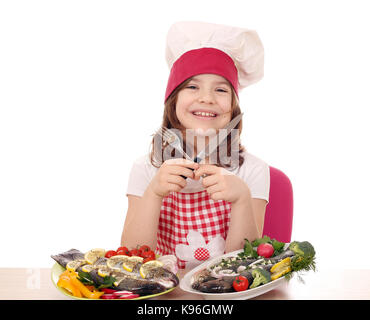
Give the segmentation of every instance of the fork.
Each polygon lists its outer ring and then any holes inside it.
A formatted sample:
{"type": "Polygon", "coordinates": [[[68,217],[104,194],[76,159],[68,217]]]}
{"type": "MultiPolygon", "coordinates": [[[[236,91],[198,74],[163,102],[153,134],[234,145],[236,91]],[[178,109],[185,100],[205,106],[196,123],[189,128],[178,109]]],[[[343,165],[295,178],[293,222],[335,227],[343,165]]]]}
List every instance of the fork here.
{"type": "Polygon", "coordinates": [[[175,148],[183,154],[188,160],[193,161],[184,151],[181,144],[180,138],[173,132],[169,129],[165,127],[162,127],[157,130],[156,134],[158,134],[162,136],[164,140],[165,141],[170,145],[175,148]]]}
{"type": "MultiPolygon", "coordinates": [[[[157,130],[156,134],[158,134],[162,136],[164,140],[165,141],[170,145],[175,148],[183,154],[188,160],[193,161],[193,159],[189,157],[183,149],[181,143],[180,138],[173,132],[169,129],[165,127],[162,127],[157,130]]],[[[187,178],[188,177],[182,175],[180,176],[186,180],[187,178]]],[[[192,171],[194,171],[194,169],[190,168],[192,171]]]]}

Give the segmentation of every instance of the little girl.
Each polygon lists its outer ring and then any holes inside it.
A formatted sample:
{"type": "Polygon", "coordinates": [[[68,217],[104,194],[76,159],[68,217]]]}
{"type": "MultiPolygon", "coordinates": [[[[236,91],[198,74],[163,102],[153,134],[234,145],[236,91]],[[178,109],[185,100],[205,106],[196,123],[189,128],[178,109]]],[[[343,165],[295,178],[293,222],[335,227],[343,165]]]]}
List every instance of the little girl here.
{"type": "MultiPolygon", "coordinates": [[[[234,169],[220,162],[213,164],[207,158],[199,164],[183,158],[162,159],[158,161],[153,148],[151,153],[137,159],[132,167],[127,188],[128,208],[122,236],[122,245],[133,247],[139,244],[146,244],[156,249],[157,254],[176,254],[180,268],[192,267],[215,256],[242,248],[246,238],[251,241],[262,235],[265,211],[269,194],[269,165],[247,152],[238,140],[239,165],[234,169]]],[[[162,126],[180,131],[187,146],[192,143],[185,134],[190,128],[202,133],[212,129],[222,129],[235,117],[241,113],[238,100],[239,90],[261,79],[263,75],[263,47],[259,38],[255,31],[233,27],[197,22],[178,22],[171,27],[167,36],[166,59],[171,70],[165,96],[165,105],[162,126]]],[[[199,151],[195,141],[193,146],[192,159],[199,151]]],[[[236,127],[241,132],[242,120],[236,127]]]]}

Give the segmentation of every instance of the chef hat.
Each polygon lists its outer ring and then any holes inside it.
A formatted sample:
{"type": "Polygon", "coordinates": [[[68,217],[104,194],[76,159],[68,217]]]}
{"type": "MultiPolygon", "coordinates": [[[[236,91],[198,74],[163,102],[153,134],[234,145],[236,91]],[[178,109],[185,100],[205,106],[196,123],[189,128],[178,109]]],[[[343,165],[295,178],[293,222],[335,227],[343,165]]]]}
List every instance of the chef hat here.
{"type": "Polygon", "coordinates": [[[170,74],[165,95],[165,101],[173,91],[177,87],[184,81],[191,77],[199,74],[210,73],[220,75],[229,80],[237,95],[239,90],[258,81],[263,77],[264,65],[264,51],[263,46],[259,37],[255,31],[242,28],[201,22],[177,22],[172,25],[167,34],[166,49],[166,60],[170,70],[170,74]]]}

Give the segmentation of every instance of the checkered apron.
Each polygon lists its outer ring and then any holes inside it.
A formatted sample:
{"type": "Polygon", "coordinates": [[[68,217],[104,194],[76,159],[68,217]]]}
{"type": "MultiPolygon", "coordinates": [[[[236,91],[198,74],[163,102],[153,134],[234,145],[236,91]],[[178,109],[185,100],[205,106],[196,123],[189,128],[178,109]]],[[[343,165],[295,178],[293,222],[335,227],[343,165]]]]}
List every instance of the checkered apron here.
{"type": "MultiPolygon", "coordinates": [[[[231,203],[221,200],[216,201],[212,200],[206,190],[194,193],[188,193],[172,192],[167,196],[163,198],[160,215],[157,239],[156,253],[162,255],[175,254],[176,245],[181,244],[187,245],[187,237],[190,231],[195,231],[203,236],[205,243],[208,243],[217,236],[221,236],[225,240],[228,232],[231,208],[231,203]]],[[[203,262],[210,257],[207,247],[201,246],[194,251],[194,259],[199,261],[199,263],[203,262]]],[[[178,268],[185,268],[185,261],[178,259],[178,268]]]]}

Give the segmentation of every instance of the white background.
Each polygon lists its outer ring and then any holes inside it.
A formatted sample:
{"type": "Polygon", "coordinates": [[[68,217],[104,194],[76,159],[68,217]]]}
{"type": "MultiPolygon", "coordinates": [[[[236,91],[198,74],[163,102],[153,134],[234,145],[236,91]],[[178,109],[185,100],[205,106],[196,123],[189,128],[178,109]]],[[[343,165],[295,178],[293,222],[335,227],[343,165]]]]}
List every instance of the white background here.
{"type": "Polygon", "coordinates": [[[75,247],[83,251],[96,247],[116,249],[119,245],[127,207],[126,188],[132,161],[150,150],[151,133],[161,124],[164,93],[168,76],[164,55],[166,33],[172,23],[179,20],[196,20],[256,29],[265,47],[265,78],[258,83],[243,90],[240,95],[242,109],[245,113],[242,142],[250,152],[285,172],[293,183],[295,198],[293,240],[310,240],[317,250],[318,267],[370,268],[369,243],[369,123],[370,25],[366,1],[189,1],[1,1],[0,6],[0,179],[0,267],[50,267],[54,263],[49,256],[75,247]]]}

